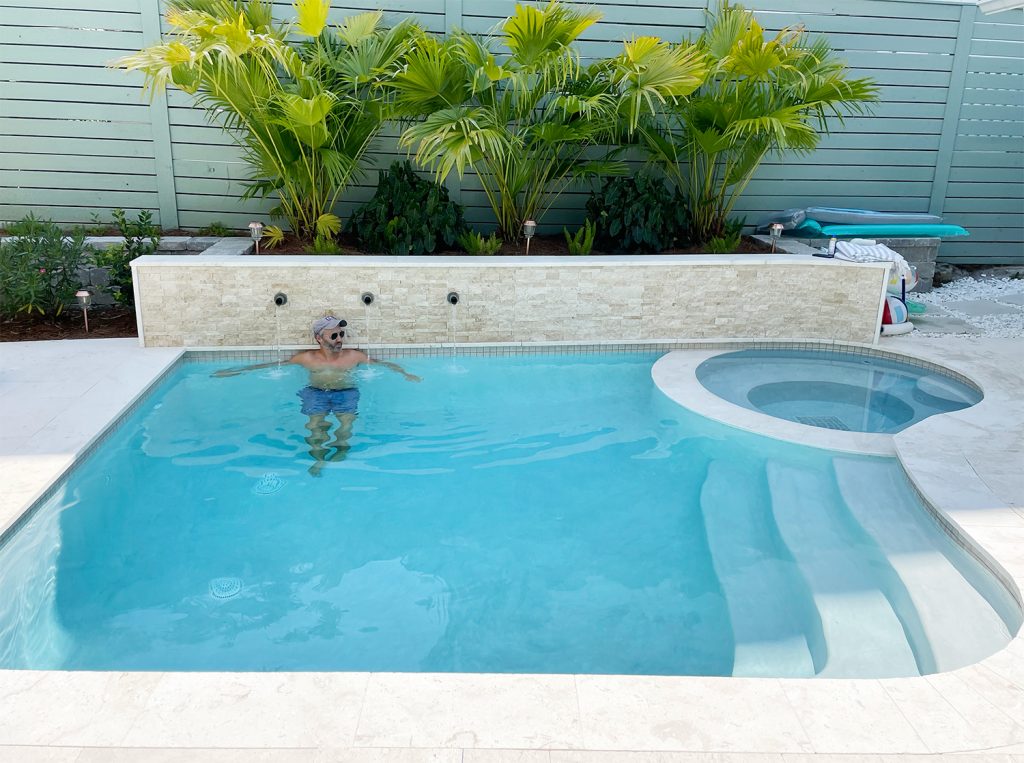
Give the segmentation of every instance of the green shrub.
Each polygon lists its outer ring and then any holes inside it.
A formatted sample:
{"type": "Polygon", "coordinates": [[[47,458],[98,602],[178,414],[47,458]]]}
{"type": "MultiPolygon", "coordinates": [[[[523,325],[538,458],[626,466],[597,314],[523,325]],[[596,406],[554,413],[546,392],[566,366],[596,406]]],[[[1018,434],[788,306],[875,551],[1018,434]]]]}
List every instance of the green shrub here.
{"type": "Polygon", "coordinates": [[[496,254],[502,247],[503,243],[502,239],[498,237],[497,233],[492,233],[491,236],[486,238],[477,232],[471,231],[467,231],[458,238],[459,245],[470,255],[479,255],[488,256],[496,254]]]}
{"type": "Polygon", "coordinates": [[[130,260],[141,256],[154,254],[159,242],[159,227],[153,224],[151,211],[143,210],[138,213],[136,220],[129,220],[122,209],[114,209],[112,215],[115,224],[120,234],[124,239],[124,253],[130,260]]]}
{"type": "Polygon", "coordinates": [[[113,298],[118,305],[130,308],[134,307],[134,290],[130,262],[135,258],[128,254],[126,248],[122,243],[97,251],[93,256],[93,262],[98,267],[104,268],[108,275],[108,282],[105,289],[113,298]]]}
{"type": "Polygon", "coordinates": [[[112,223],[103,221],[97,212],[90,213],[90,223],[86,225],[75,226],[86,236],[102,236],[107,235],[108,231],[113,227],[112,223]]]}
{"type": "Polygon", "coordinates": [[[717,254],[727,254],[735,252],[739,246],[742,235],[742,230],[745,224],[745,219],[736,220],[727,220],[724,225],[724,229],[721,235],[712,237],[707,243],[707,248],[710,253],[717,254]]]}
{"type": "Polygon", "coordinates": [[[219,221],[213,221],[209,225],[199,229],[198,233],[202,236],[206,236],[225,237],[229,235],[231,231],[224,224],[219,221]]]}
{"type": "Polygon", "coordinates": [[[591,220],[587,219],[582,227],[574,234],[570,234],[566,228],[562,228],[565,237],[570,255],[576,255],[585,256],[591,253],[597,230],[597,226],[591,220]]]}
{"type": "Polygon", "coordinates": [[[362,247],[370,251],[396,255],[418,255],[431,254],[440,248],[452,246],[466,230],[462,207],[449,199],[447,188],[418,176],[409,162],[395,162],[388,171],[381,171],[377,189],[372,199],[352,216],[348,229],[354,233],[362,247]]]}
{"type": "Polygon", "coordinates": [[[341,250],[336,240],[329,234],[318,234],[314,237],[312,245],[308,245],[304,247],[304,251],[308,254],[329,255],[340,254],[341,250]]]}
{"type": "Polygon", "coordinates": [[[159,242],[159,228],[153,223],[151,211],[145,210],[140,211],[135,220],[129,220],[123,209],[115,209],[112,213],[113,220],[120,234],[124,239],[124,243],[97,251],[93,256],[93,261],[96,266],[106,269],[108,276],[108,283],[105,289],[113,298],[118,305],[129,308],[134,308],[134,290],[130,263],[137,257],[154,254],[159,242]]]}
{"type": "Polygon", "coordinates": [[[687,221],[685,200],[678,191],[670,190],[663,180],[647,173],[641,172],[631,177],[607,178],[600,190],[592,194],[587,204],[588,215],[597,222],[599,237],[610,250],[632,253],[649,253],[662,251],[670,247],[684,233],[687,221]]]}
{"type": "Polygon", "coordinates": [[[87,251],[81,231],[66,236],[57,225],[48,220],[40,220],[31,214],[7,227],[10,237],[0,245],[0,315],[12,316],[18,313],[35,313],[54,316],[60,315],[68,305],[74,301],[75,293],[81,286],[79,271],[87,259],[87,251]]]}

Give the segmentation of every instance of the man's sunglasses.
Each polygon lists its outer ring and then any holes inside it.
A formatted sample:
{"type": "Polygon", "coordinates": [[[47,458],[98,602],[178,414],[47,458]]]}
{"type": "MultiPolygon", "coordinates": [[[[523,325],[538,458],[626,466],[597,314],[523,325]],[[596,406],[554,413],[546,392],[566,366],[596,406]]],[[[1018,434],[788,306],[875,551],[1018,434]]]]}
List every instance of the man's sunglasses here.
{"type": "MultiPolygon", "coordinates": [[[[338,340],[337,339],[344,336],[344,331],[335,331],[329,335],[329,339],[332,341],[338,340]]],[[[347,326],[347,321],[341,319],[338,323],[338,327],[343,328],[347,326]]],[[[323,336],[323,334],[320,335],[323,336]]]]}

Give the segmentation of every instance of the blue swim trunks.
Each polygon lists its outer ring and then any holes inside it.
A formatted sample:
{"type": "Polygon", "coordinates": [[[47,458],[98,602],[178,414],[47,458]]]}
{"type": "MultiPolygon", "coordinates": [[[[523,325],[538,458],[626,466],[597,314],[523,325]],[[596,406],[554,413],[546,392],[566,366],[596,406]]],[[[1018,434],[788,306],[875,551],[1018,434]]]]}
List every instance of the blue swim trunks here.
{"type": "Polygon", "coordinates": [[[357,409],[359,398],[359,391],[355,388],[351,388],[339,390],[326,390],[308,386],[297,393],[302,402],[302,413],[306,415],[325,415],[332,412],[338,414],[357,414],[357,409]]]}

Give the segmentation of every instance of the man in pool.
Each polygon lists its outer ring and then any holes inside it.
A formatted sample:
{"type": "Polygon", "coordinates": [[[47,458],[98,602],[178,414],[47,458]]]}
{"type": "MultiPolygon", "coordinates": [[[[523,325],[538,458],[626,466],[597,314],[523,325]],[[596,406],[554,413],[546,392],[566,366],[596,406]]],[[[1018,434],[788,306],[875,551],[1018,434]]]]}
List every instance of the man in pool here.
{"type": "MultiPolygon", "coordinates": [[[[298,392],[302,405],[302,413],[308,417],[306,427],[311,434],[305,438],[315,462],[309,469],[310,475],[319,476],[327,461],[339,461],[345,458],[350,448],[348,444],[357,412],[359,391],[350,372],[363,363],[379,365],[399,373],[408,381],[419,382],[420,378],[407,372],[397,364],[369,358],[363,351],[343,348],[346,321],[329,315],[315,320],[312,325],[313,336],[319,348],[299,352],[286,362],[302,366],[309,372],[309,384],[298,392]],[[327,417],[333,413],[338,422],[334,440],[329,442],[331,424],[327,417]],[[333,447],[334,453],[328,456],[333,447]]],[[[214,376],[223,377],[236,375],[246,371],[275,366],[276,361],[214,372],[214,376]]]]}

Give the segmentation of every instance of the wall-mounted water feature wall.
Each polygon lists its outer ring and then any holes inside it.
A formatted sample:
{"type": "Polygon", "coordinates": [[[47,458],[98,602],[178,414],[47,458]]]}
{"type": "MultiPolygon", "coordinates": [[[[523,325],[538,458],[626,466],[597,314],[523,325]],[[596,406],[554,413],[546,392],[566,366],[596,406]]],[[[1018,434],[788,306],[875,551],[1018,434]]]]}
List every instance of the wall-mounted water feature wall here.
{"type": "Polygon", "coordinates": [[[329,312],[347,320],[354,345],[538,342],[616,342],[786,338],[872,343],[877,337],[887,272],[886,265],[849,263],[800,255],[699,255],[571,258],[565,257],[401,257],[236,256],[212,254],[192,257],[148,256],[133,262],[140,333],[145,346],[309,346],[311,319],[329,312]]]}

